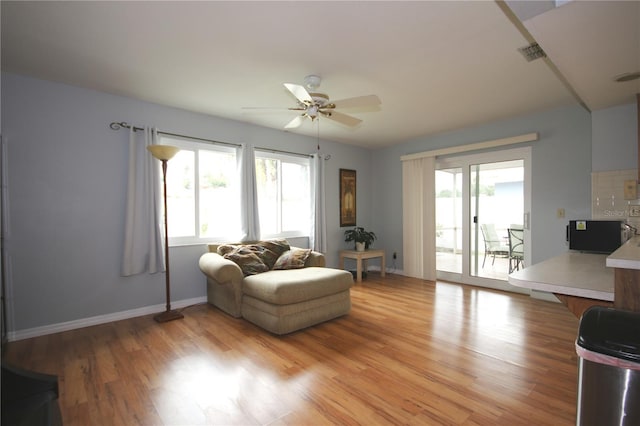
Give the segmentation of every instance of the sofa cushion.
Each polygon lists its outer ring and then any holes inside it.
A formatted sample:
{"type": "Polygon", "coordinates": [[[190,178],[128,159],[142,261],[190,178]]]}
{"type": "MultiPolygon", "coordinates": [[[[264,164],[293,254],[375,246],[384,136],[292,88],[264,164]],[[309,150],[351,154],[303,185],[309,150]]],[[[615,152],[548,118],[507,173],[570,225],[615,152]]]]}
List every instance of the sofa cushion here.
{"type": "Polygon", "coordinates": [[[263,273],[269,270],[269,269],[262,261],[255,251],[248,247],[244,246],[239,246],[230,251],[225,250],[224,258],[231,260],[237,264],[241,269],[245,277],[246,276],[263,273]]]}
{"type": "Polygon", "coordinates": [[[288,270],[274,270],[255,275],[247,276],[243,281],[243,294],[274,304],[282,305],[309,300],[337,293],[348,289],[352,286],[353,280],[351,273],[342,270],[320,267],[307,267],[307,268],[288,270]]]}
{"type": "Polygon", "coordinates": [[[348,314],[351,308],[350,294],[349,289],[336,294],[292,304],[282,305],[274,305],[249,296],[243,296],[242,311],[243,318],[271,332],[279,335],[288,333],[348,314]]]}
{"type": "Polygon", "coordinates": [[[305,263],[310,254],[311,250],[307,249],[294,248],[285,252],[279,257],[271,269],[275,270],[296,269],[305,268],[305,263]]]}

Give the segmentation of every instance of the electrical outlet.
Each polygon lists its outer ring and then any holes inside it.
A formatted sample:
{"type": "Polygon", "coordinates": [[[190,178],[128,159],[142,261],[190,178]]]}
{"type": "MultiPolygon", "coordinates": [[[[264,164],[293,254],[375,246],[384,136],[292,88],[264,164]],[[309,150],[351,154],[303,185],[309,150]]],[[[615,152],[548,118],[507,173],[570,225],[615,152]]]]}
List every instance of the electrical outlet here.
{"type": "Polygon", "coordinates": [[[636,200],[637,198],[637,188],[638,184],[636,180],[625,180],[624,183],[624,199],[627,200],[636,200]]]}
{"type": "Polygon", "coordinates": [[[640,217],[640,205],[630,205],[629,208],[629,216],[632,217],[640,217]]]}
{"type": "Polygon", "coordinates": [[[394,260],[397,259],[397,254],[394,250],[392,257],[394,260]]]}

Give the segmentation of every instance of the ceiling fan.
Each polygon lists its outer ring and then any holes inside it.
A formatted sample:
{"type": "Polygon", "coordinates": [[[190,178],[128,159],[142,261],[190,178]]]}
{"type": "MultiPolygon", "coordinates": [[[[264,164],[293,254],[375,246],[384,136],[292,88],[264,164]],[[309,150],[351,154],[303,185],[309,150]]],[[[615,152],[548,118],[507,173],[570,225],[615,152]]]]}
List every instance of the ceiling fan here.
{"type": "Polygon", "coordinates": [[[306,118],[314,120],[320,116],[327,118],[347,126],[352,127],[356,126],[363,121],[352,116],[336,111],[337,108],[343,109],[354,108],[374,107],[382,104],[377,95],[370,95],[348,98],[332,102],[327,94],[314,92],[319,87],[321,80],[320,76],[315,75],[307,75],[304,80],[304,86],[291,83],[284,83],[285,88],[297,99],[297,106],[288,108],[288,110],[301,111],[302,113],[289,122],[284,128],[289,129],[300,127],[306,118]]]}

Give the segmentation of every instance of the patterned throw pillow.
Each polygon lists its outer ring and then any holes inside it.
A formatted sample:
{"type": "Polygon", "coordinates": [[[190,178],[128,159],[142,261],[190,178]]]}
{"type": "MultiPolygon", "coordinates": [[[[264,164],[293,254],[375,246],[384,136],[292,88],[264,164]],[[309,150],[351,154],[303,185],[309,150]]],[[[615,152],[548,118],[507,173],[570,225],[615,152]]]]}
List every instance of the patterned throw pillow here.
{"type": "Polygon", "coordinates": [[[292,249],[283,253],[278,259],[272,269],[274,270],[295,269],[303,268],[308,257],[309,257],[311,250],[309,249],[292,249]]]}
{"type": "Polygon", "coordinates": [[[224,258],[231,260],[237,264],[241,269],[244,275],[245,276],[257,274],[268,271],[269,269],[262,261],[258,255],[247,246],[239,246],[223,255],[224,258]]]}
{"type": "Polygon", "coordinates": [[[238,245],[224,244],[217,247],[217,253],[222,256],[233,251],[237,249],[238,245]]]}
{"type": "Polygon", "coordinates": [[[268,240],[259,242],[254,245],[260,250],[256,253],[261,259],[269,269],[272,269],[277,260],[282,254],[290,249],[289,243],[285,240],[268,240]]]}

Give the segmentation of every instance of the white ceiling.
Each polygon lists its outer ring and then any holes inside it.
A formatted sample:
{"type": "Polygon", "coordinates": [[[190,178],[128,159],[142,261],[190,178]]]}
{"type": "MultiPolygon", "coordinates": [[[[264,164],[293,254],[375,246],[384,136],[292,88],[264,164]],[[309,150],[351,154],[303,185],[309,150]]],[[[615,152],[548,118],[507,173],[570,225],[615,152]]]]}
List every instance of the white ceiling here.
{"type": "MultiPolygon", "coordinates": [[[[303,83],[304,75],[317,74],[323,78],[319,90],[333,100],[377,93],[383,104],[375,111],[342,110],[365,121],[354,129],[321,118],[321,138],[372,148],[388,146],[414,138],[580,102],[593,110],[635,101],[635,94],[640,92],[640,80],[623,83],[612,82],[615,76],[640,70],[640,1],[574,1],[555,9],[550,1],[514,1],[514,14],[520,16],[525,28],[538,42],[578,96],[577,100],[543,59],[528,63],[517,50],[529,42],[496,1],[389,1],[179,2],[2,2],[2,70],[99,90],[281,130],[295,115],[294,110],[244,110],[243,106],[293,107],[297,102],[281,83],[303,83]]],[[[295,133],[316,135],[316,126],[307,120],[295,133]]],[[[107,117],[112,121],[127,121],[129,117],[107,117]]]]}

